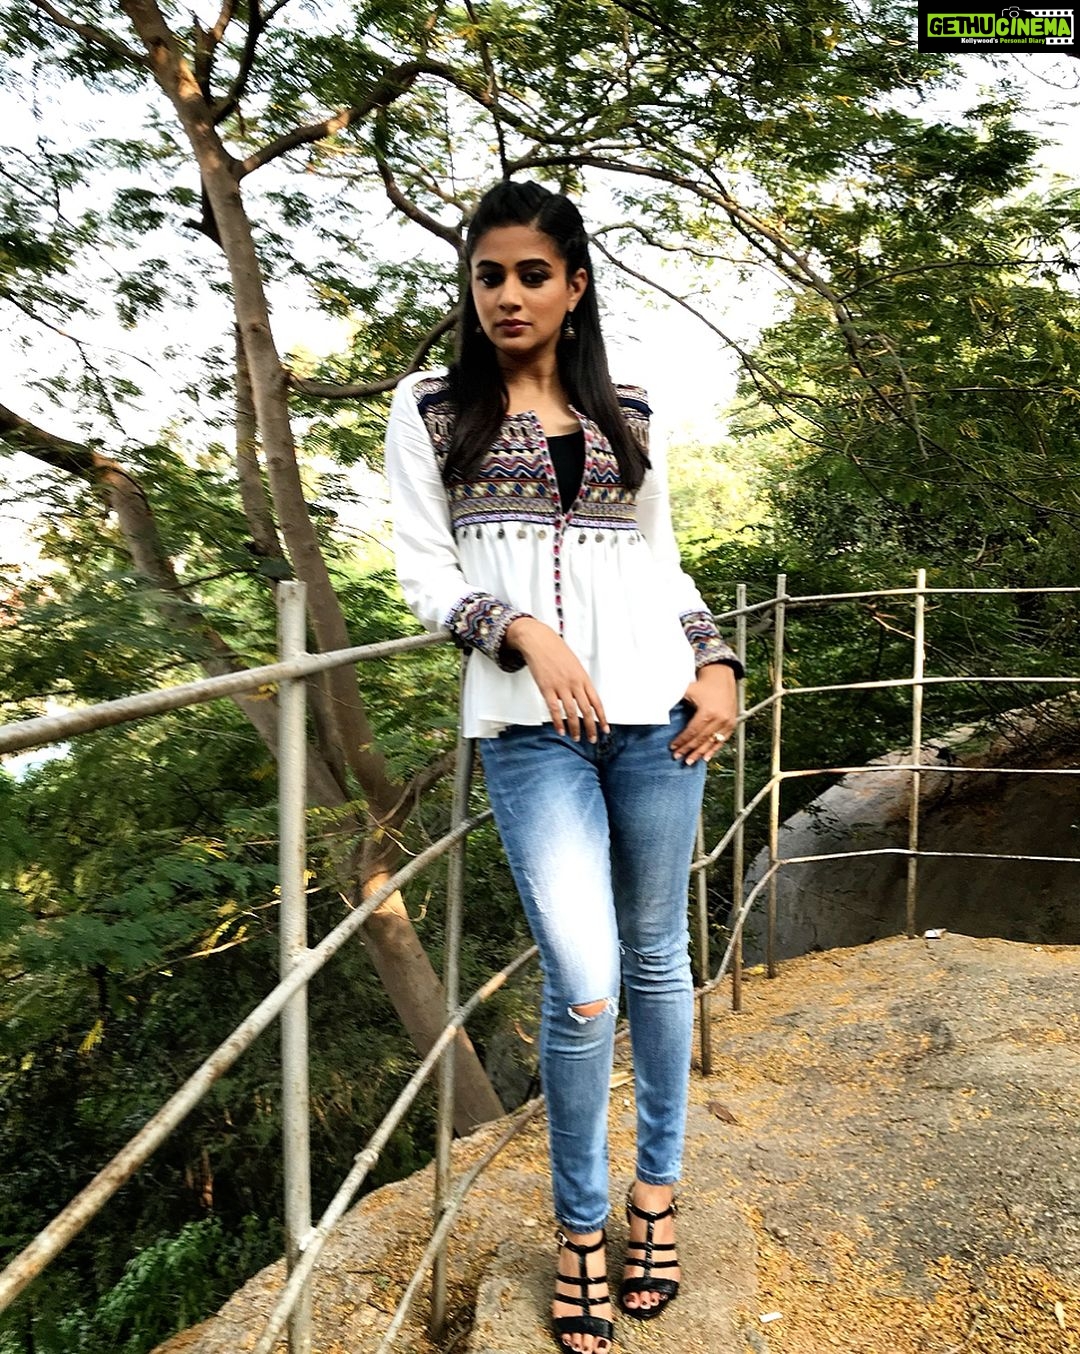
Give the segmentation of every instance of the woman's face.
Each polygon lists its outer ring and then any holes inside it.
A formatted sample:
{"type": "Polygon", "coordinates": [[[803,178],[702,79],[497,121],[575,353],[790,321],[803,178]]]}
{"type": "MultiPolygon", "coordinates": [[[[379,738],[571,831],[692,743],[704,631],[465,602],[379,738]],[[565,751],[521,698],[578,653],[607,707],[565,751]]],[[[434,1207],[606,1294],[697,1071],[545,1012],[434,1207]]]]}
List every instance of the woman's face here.
{"type": "Polygon", "coordinates": [[[510,225],[490,229],[476,242],[471,261],[471,290],[481,327],[497,349],[502,360],[514,363],[554,353],[566,314],[574,309],[587,287],[587,272],[581,268],[568,278],[565,262],[550,237],[530,226],[510,225]]]}

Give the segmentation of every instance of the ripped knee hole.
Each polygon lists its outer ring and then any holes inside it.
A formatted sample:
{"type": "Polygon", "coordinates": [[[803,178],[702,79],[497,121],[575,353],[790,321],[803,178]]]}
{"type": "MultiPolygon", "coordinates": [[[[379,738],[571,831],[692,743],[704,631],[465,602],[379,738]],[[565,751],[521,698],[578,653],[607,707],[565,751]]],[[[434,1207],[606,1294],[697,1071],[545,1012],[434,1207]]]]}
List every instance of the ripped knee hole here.
{"type": "Polygon", "coordinates": [[[606,1012],[614,1013],[616,1008],[615,999],[610,997],[593,1002],[568,1006],[568,1014],[579,1023],[587,1023],[597,1018],[606,1012]]]}

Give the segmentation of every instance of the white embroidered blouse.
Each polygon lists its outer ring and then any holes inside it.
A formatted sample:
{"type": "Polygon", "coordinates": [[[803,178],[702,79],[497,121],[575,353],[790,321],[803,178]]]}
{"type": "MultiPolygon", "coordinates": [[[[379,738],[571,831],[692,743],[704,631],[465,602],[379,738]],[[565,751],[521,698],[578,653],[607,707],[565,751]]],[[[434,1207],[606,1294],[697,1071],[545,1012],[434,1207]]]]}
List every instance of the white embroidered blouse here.
{"type": "Polygon", "coordinates": [[[459,648],[481,651],[466,664],[463,697],[463,736],[493,737],[510,724],[541,724],[552,719],[521,654],[502,643],[510,623],[523,614],[535,617],[559,632],[589,674],[611,724],[667,723],[673,706],[681,700],[698,667],[711,662],[729,663],[742,676],[737,657],[721,636],[693,580],[682,567],[672,527],[663,456],[648,450],[649,405],[640,387],[616,386],[623,413],[653,463],[637,493],[622,486],[616,459],[600,427],[575,409],[585,434],[585,466],[578,496],[564,514],[545,434],[534,412],[510,415],[472,479],[444,484],[439,470],[448,449],[454,414],[442,371],[412,374],[397,386],[389,418],[385,449],[396,572],[408,606],[429,631],[447,630],[459,648]]]}

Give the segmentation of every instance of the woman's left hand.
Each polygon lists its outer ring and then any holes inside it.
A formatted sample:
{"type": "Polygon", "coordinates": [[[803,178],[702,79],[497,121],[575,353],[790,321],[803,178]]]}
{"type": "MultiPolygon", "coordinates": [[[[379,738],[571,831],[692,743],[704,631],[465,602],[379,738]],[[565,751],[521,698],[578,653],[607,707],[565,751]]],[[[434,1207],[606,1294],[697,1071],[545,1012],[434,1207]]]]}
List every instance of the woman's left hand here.
{"type": "Polygon", "coordinates": [[[685,757],[685,765],[692,765],[699,758],[709,761],[724,745],[736,726],[738,703],[735,673],[730,664],[710,663],[699,669],[696,678],[687,689],[684,698],[693,703],[696,709],[688,724],[670,745],[676,758],[685,757]]]}

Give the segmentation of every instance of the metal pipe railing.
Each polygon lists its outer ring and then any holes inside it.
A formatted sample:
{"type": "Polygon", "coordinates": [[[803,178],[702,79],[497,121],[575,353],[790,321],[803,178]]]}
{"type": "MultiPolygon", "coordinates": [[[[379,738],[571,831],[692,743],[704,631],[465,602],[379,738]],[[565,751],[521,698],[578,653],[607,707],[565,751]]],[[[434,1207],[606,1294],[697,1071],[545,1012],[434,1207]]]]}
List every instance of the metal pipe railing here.
{"type": "Polygon", "coordinates": [[[695,848],[700,864],[691,867],[696,875],[697,919],[697,949],[699,977],[702,987],[699,999],[699,1038],[701,1074],[706,1077],[710,1076],[712,1067],[711,1034],[711,994],[703,989],[709,976],[708,884],[704,845],[705,835],[703,811],[698,815],[695,848]]]}
{"type": "Polygon", "coordinates": [[[911,737],[912,761],[915,767],[911,772],[909,810],[909,852],[906,882],[906,925],[908,938],[913,938],[915,934],[921,782],[923,693],[923,683],[925,664],[925,597],[926,570],[922,567],[917,571],[916,590],[914,602],[913,675],[911,710],[911,737]]]}
{"type": "MultiPolygon", "coordinates": [[[[739,682],[737,694],[738,720],[735,735],[733,802],[733,822],[730,829],[732,844],[732,912],[738,917],[743,904],[745,867],[744,854],[745,821],[747,812],[745,800],[746,765],[746,750],[745,685],[739,682]]],[[[739,1012],[742,1006],[743,954],[743,934],[741,925],[733,930],[732,1011],[739,1012]]],[[[744,582],[737,585],[736,598],[739,614],[736,623],[736,655],[745,670],[747,659],[747,627],[746,604],[747,590],[744,582]]]]}
{"type": "MultiPolygon", "coordinates": [[[[0,1311],[51,1262],[276,1017],[282,1017],[285,1139],[287,1281],[256,1347],[256,1354],[268,1354],[287,1327],[290,1354],[308,1354],[311,1342],[311,1276],[325,1242],[421,1089],[438,1068],[439,1093],[433,1235],[377,1352],[389,1352],[430,1266],[432,1270],[431,1329],[436,1334],[446,1326],[446,1238],[468,1190],[488,1163],[543,1104],[533,1101],[481,1160],[453,1187],[451,1153],[455,1037],[475,1008],[536,955],[534,946],[491,977],[463,1005],[458,998],[458,944],[462,927],[466,837],[492,813],[466,818],[475,747],[459,737],[451,830],[395,873],[312,949],[307,949],[305,912],[304,679],[321,671],[446,642],[444,635],[422,635],[323,654],[304,653],[303,585],[283,584],[279,591],[279,662],[0,728],[0,754],[224,697],[241,696],[278,684],[281,941],[281,980],[102,1171],[0,1274],[0,1311]],[[307,1090],[306,985],[384,901],[447,852],[446,1025],[342,1182],[316,1227],[311,1226],[307,1090]]],[[[961,774],[1080,775],[1080,768],[1007,768],[922,765],[922,693],[929,686],[952,684],[1077,685],[1080,677],[928,676],[925,672],[925,599],[945,595],[1077,594],[1080,587],[929,589],[921,569],[915,587],[793,597],[779,574],[775,597],[747,606],[745,585],[739,585],[736,610],[717,617],[736,620],[736,652],[745,664],[748,618],[773,612],[772,691],[748,709],[741,687],[736,733],[732,824],[707,852],[701,820],[692,868],[697,877],[702,1067],[707,1072],[710,1061],[708,998],[731,968],[733,1010],[741,1001],[743,924],[762,893],[767,891],[769,973],[775,973],[776,887],[780,869],[814,862],[894,855],[908,862],[907,930],[914,931],[919,859],[936,858],[1078,864],[1080,858],[983,852],[929,851],[919,847],[920,777],[929,772],[961,774]],[[915,612],[912,677],[784,689],[784,620],[789,609],[877,597],[910,598],[915,612]],[[784,858],[779,853],[780,790],[785,779],[885,771],[910,774],[912,789],[908,845],[784,858]],[[782,704],[787,697],[891,688],[912,690],[911,762],[845,767],[785,769],[782,764],[782,704]],[[733,904],[728,943],[715,976],[708,978],[707,870],[732,844],[733,904]],[[772,711],[770,777],[746,800],[746,731],[750,718],[772,711]],[[769,800],[769,864],[748,892],[744,886],[744,829],[753,812],[769,800]]]]}
{"type": "MultiPolygon", "coordinates": [[[[279,812],[280,976],[287,977],[307,953],[306,838],[306,681],[295,677],[282,680],[279,691],[278,786],[279,812]]],[[[281,1013],[281,1046],[285,1254],[288,1274],[296,1270],[311,1228],[310,1112],[307,987],[305,983],[286,1001],[281,1013]]],[[[300,582],[282,582],[276,594],[279,617],[279,658],[285,663],[301,656],[305,651],[306,585],[300,582]]],[[[312,1296],[309,1282],[302,1287],[289,1317],[289,1354],[311,1354],[312,1296]]]]}
{"type": "Polygon", "coordinates": [[[536,956],[536,947],[531,947],[490,978],[455,1012],[401,1092],[364,1149],[357,1156],[353,1165],[310,1235],[302,1256],[284,1288],[252,1354],[270,1354],[286,1325],[291,1307],[311,1275],[316,1261],[332,1231],[370,1171],[377,1162],[382,1151],[440,1060],[452,1045],[457,1032],[476,1008],[504,984],[506,980],[536,956]]]}
{"type": "Polygon", "coordinates": [[[245,695],[290,679],[303,678],[362,661],[391,656],[447,642],[442,634],[423,634],[320,654],[313,654],[202,679],[174,687],[169,687],[0,726],[0,755],[61,741],[67,738],[222,698],[245,695]]]}
{"type": "MultiPolygon", "coordinates": [[[[772,708],[768,844],[770,863],[777,860],[781,799],[782,723],[782,697],[784,693],[784,654],[786,594],[786,575],[777,575],[774,615],[774,640],[772,666],[772,708]]],[[[767,906],[766,964],[768,976],[774,979],[777,973],[775,949],[777,921],[777,893],[776,872],[772,871],[770,877],[767,906]]]]}
{"type": "MultiPolygon", "coordinates": [[[[451,1019],[458,1004],[460,939],[462,934],[466,839],[462,837],[449,854],[444,949],[444,983],[447,1020],[451,1019]]],[[[437,1231],[442,1221],[451,1187],[451,1158],[454,1100],[454,1069],[452,1055],[447,1055],[440,1063],[437,1107],[433,1227],[437,1231]]],[[[472,777],[475,742],[462,736],[459,710],[459,732],[450,823],[456,825],[467,817],[469,789],[472,777]]],[[[432,1281],[430,1332],[433,1339],[439,1339],[445,1327],[447,1314],[448,1265],[445,1247],[436,1252],[432,1281]]],[[[463,691],[469,655],[463,652],[460,661],[459,692],[463,691]]]]}

